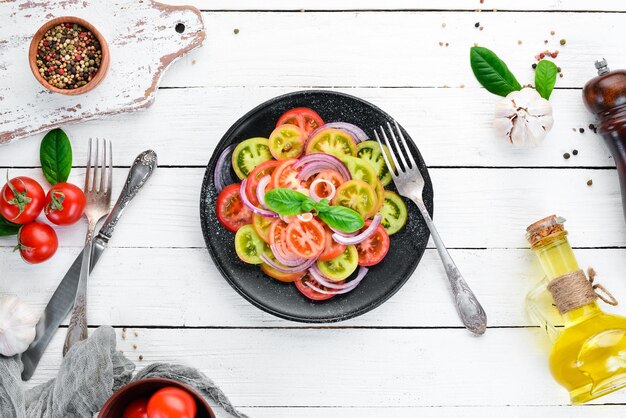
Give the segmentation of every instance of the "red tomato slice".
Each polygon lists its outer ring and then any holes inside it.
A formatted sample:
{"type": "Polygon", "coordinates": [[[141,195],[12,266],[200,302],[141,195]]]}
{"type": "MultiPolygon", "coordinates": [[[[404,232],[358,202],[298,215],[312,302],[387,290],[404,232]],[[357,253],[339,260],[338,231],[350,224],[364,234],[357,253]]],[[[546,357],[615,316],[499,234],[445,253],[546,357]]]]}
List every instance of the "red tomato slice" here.
{"type": "Polygon", "coordinates": [[[299,220],[294,220],[289,223],[286,232],[286,245],[289,250],[299,257],[306,258],[313,258],[319,256],[325,248],[326,236],[323,226],[314,219],[308,222],[304,222],[299,220]]]}
{"type": "Polygon", "coordinates": [[[324,261],[328,261],[341,255],[345,250],[345,245],[337,243],[332,237],[333,232],[329,229],[325,227],[326,235],[325,246],[323,251],[317,260],[324,261]]]}
{"type": "Polygon", "coordinates": [[[252,222],[252,211],[243,204],[239,191],[241,185],[238,183],[227,186],[223,189],[218,196],[216,208],[217,216],[220,223],[227,229],[232,232],[237,232],[237,230],[243,226],[252,222]]]}
{"type": "Polygon", "coordinates": [[[329,181],[337,188],[346,181],[340,173],[332,169],[326,169],[318,173],[315,179],[321,179],[329,181]]]}
{"type": "MultiPolygon", "coordinates": [[[[327,290],[328,291],[332,290],[325,287],[321,285],[315,281],[311,281],[311,279],[307,273],[303,277],[295,281],[294,283],[296,287],[303,295],[312,300],[319,301],[328,300],[336,295],[330,294],[326,294],[318,292],[306,285],[305,283],[309,281],[317,287],[323,290],[327,290]]],[[[340,285],[345,283],[345,281],[340,281],[335,283],[340,285]]]]}
{"type": "MultiPolygon", "coordinates": [[[[383,226],[379,225],[374,233],[366,240],[356,245],[359,257],[359,261],[358,264],[362,266],[371,266],[376,264],[383,260],[389,250],[390,242],[389,237],[383,226]]],[[[367,220],[365,223],[365,228],[371,224],[371,220],[367,220]]]]}
{"type": "Polygon", "coordinates": [[[285,160],[278,166],[277,166],[272,174],[272,179],[271,184],[272,188],[287,188],[300,191],[303,187],[301,181],[296,177],[300,170],[293,169],[292,166],[297,160],[295,159],[288,159],[290,160],[285,160]]]}
{"type": "Polygon", "coordinates": [[[270,245],[280,244],[285,242],[285,236],[287,227],[287,223],[286,223],[280,219],[275,219],[272,223],[270,227],[268,237],[270,245]]]}
{"type": "Polygon", "coordinates": [[[309,134],[324,124],[324,122],[317,112],[311,109],[303,107],[294,108],[284,113],[277,122],[276,127],[285,124],[291,124],[299,127],[309,134]]]}
{"type": "MultiPolygon", "coordinates": [[[[258,165],[250,174],[247,181],[245,190],[248,198],[255,206],[259,206],[259,202],[256,195],[256,190],[260,179],[267,175],[271,175],[277,166],[280,165],[280,161],[272,160],[268,160],[258,165]]],[[[269,186],[265,189],[269,190],[269,186]]]]}

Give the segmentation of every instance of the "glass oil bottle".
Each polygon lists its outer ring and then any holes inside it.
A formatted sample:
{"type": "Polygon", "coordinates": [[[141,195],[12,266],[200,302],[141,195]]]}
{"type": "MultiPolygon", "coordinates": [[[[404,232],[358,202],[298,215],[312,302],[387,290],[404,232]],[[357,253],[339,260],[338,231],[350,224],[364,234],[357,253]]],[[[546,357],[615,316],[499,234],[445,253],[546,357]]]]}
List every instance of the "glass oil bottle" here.
{"type": "Polygon", "coordinates": [[[546,276],[540,286],[527,295],[527,307],[531,316],[543,326],[554,340],[549,359],[550,370],[555,380],[569,391],[572,403],[581,404],[620,389],[626,386],[626,318],[606,313],[596,304],[599,298],[610,304],[617,304],[614,298],[600,285],[593,283],[593,277],[588,278],[579,266],[568,240],[563,218],[553,215],[533,223],[527,229],[527,238],[533,251],[537,256],[546,276]],[[564,325],[563,329],[555,327],[548,311],[553,306],[546,307],[546,296],[550,296],[562,318],[564,325]]]}

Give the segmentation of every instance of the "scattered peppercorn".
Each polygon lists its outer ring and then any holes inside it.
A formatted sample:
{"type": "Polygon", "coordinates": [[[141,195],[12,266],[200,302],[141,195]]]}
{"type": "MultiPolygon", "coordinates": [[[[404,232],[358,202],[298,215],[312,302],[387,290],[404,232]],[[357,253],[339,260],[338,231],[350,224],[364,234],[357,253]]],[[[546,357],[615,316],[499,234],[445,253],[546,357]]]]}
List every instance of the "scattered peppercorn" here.
{"type": "Polygon", "coordinates": [[[562,45],[562,46],[566,44],[566,39],[561,39],[560,41],[560,45],[562,45]]]}
{"type": "Polygon", "coordinates": [[[572,153],[574,156],[578,155],[578,150],[574,149],[572,152],[572,153]]]}
{"type": "Polygon", "coordinates": [[[546,40],[548,39],[544,40],[544,44],[548,44],[548,40],[546,40]]]}
{"type": "Polygon", "coordinates": [[[475,28],[479,28],[480,26],[480,22],[476,22],[474,25],[475,28]]]}
{"type": "Polygon", "coordinates": [[[441,24],[441,27],[444,28],[446,27],[446,23],[445,22],[441,24]]]}
{"type": "Polygon", "coordinates": [[[555,31],[553,29],[551,32],[550,30],[550,35],[554,36],[555,35],[555,31]]]}
{"type": "Polygon", "coordinates": [[[585,129],[584,131],[584,128],[579,128],[579,132],[582,133],[584,133],[585,129]]]}
{"type": "Polygon", "coordinates": [[[561,73],[562,69],[561,71],[561,67],[557,67],[557,73],[561,73]]]}
{"type": "Polygon", "coordinates": [[[536,63],[533,63],[532,66],[533,69],[536,69],[537,65],[536,63]]]}
{"type": "Polygon", "coordinates": [[[479,27],[479,31],[481,31],[485,28],[482,26],[481,26],[479,27]]]}
{"type": "Polygon", "coordinates": [[[144,358],[143,355],[139,355],[139,357],[138,357],[141,362],[144,358]]]}
{"type": "Polygon", "coordinates": [[[566,152],[566,153],[563,154],[563,158],[565,159],[569,159],[570,158],[570,154],[566,152]]]}
{"type": "Polygon", "coordinates": [[[517,43],[518,45],[522,45],[522,40],[518,40],[517,43]]]}
{"type": "Polygon", "coordinates": [[[593,182],[593,180],[591,179],[589,179],[586,184],[589,186],[592,186],[593,182]]]}
{"type": "Polygon", "coordinates": [[[575,132],[576,132],[576,128],[572,128],[572,131],[575,132]]]}
{"type": "Polygon", "coordinates": [[[233,30],[234,34],[237,34],[241,31],[237,28],[236,28],[233,30]]]}
{"type": "Polygon", "coordinates": [[[133,350],[134,348],[136,350],[138,346],[136,345],[138,344],[133,344],[132,348],[133,346],[133,350]]]}
{"type": "Polygon", "coordinates": [[[39,72],[44,79],[53,86],[62,89],[74,89],[85,85],[91,81],[100,67],[102,59],[102,48],[95,36],[87,29],[77,24],[65,23],[49,29],[44,35],[38,45],[36,58],[36,62],[39,72]]]}

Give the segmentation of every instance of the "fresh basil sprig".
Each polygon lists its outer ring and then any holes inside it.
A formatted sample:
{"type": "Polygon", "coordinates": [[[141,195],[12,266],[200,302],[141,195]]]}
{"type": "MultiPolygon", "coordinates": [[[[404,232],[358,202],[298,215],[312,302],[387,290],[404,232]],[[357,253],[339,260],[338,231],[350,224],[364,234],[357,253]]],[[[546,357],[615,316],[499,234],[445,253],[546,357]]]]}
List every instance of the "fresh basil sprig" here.
{"type": "Polygon", "coordinates": [[[40,148],[40,159],[44,175],[51,185],[67,181],[72,167],[72,149],[70,141],[65,132],[61,129],[57,128],[47,133],[42,140],[40,148]]]}
{"type": "Polygon", "coordinates": [[[554,63],[548,60],[542,60],[537,63],[535,71],[535,87],[537,91],[544,99],[548,100],[552,92],[556,82],[558,69],[554,63]]]}
{"type": "Polygon", "coordinates": [[[16,235],[18,232],[21,225],[16,224],[11,222],[7,220],[1,215],[0,216],[0,236],[7,236],[16,235]]]}
{"type": "Polygon", "coordinates": [[[473,73],[482,86],[492,93],[502,96],[507,96],[510,92],[521,90],[522,87],[503,61],[492,51],[483,47],[475,46],[470,49],[470,62],[473,73]]]}
{"type": "Polygon", "coordinates": [[[351,233],[361,229],[364,225],[364,220],[357,212],[349,208],[341,206],[330,206],[328,199],[322,199],[319,203],[302,193],[290,189],[282,188],[276,188],[267,192],[265,196],[265,202],[269,209],[281,215],[291,216],[315,210],[320,219],[332,228],[345,232],[351,233]]]}

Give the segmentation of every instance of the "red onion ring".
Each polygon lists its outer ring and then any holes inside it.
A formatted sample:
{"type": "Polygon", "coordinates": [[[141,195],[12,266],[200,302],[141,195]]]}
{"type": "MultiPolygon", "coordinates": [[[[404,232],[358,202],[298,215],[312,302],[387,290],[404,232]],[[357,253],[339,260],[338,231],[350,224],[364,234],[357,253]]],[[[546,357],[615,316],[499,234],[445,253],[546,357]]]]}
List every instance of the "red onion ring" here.
{"type": "Polygon", "coordinates": [[[305,180],[311,176],[320,172],[325,169],[332,169],[338,172],[346,181],[351,179],[350,172],[343,162],[333,155],[322,153],[315,153],[304,156],[291,166],[295,169],[302,168],[297,177],[298,179],[305,180]]]}
{"type": "Polygon", "coordinates": [[[240,195],[243,203],[247,207],[253,212],[259,215],[271,218],[275,218],[279,216],[275,212],[268,210],[259,208],[250,202],[247,195],[245,190],[247,182],[247,179],[244,179],[240,185],[240,195]]]}
{"type": "Polygon", "coordinates": [[[258,200],[263,207],[263,208],[268,209],[268,208],[265,202],[265,190],[268,184],[271,180],[271,176],[269,175],[264,175],[266,176],[262,177],[257,186],[256,192],[256,196],[258,200]]]}
{"type": "Polygon", "coordinates": [[[313,214],[310,212],[306,212],[304,213],[298,214],[297,217],[300,221],[305,222],[310,222],[313,218],[313,214]]]}
{"type": "Polygon", "coordinates": [[[225,148],[220,155],[216,163],[213,179],[214,180],[214,184],[218,193],[225,187],[229,184],[233,184],[232,177],[230,174],[230,163],[233,152],[237,144],[232,144],[225,148]],[[227,180],[231,180],[230,182],[227,180]]]}
{"type": "Polygon", "coordinates": [[[331,181],[324,179],[315,179],[311,184],[309,190],[310,196],[314,201],[318,202],[324,198],[330,200],[334,197],[336,190],[335,186],[331,181]],[[329,185],[331,192],[328,196],[324,197],[318,196],[315,190],[316,186],[321,183],[324,183],[329,185]]]}
{"type": "Polygon", "coordinates": [[[360,233],[357,231],[352,233],[348,233],[343,231],[341,231],[330,226],[328,227],[335,233],[345,237],[352,237],[357,235],[360,233]]]}
{"type": "MultiPolygon", "coordinates": [[[[368,272],[368,268],[364,267],[360,267],[356,278],[348,283],[341,289],[329,291],[319,288],[307,281],[304,284],[316,291],[323,294],[334,295],[347,293],[355,289],[365,276],[368,272]]],[[[317,278],[313,277],[315,281],[319,280],[317,278]]],[[[320,282],[321,285],[326,286],[325,284],[320,282]]],[[[334,288],[330,286],[326,287],[334,288]]],[[[337,284],[333,286],[338,286],[337,284]]]]}
{"type": "Polygon", "coordinates": [[[287,267],[279,264],[270,258],[265,254],[261,254],[260,259],[271,267],[281,272],[286,273],[294,273],[303,271],[308,269],[312,265],[316,262],[316,258],[312,258],[301,264],[296,266],[287,267]]]}
{"type": "Polygon", "coordinates": [[[357,235],[349,237],[344,236],[341,234],[335,233],[331,236],[337,243],[345,245],[353,245],[358,244],[364,241],[370,237],[374,233],[381,222],[382,216],[381,214],[377,214],[367,228],[357,235]]]}
{"type": "Polygon", "coordinates": [[[307,261],[306,259],[296,257],[293,255],[286,254],[283,247],[277,244],[271,244],[270,247],[277,261],[282,264],[288,267],[291,267],[300,265],[307,261]]]}

